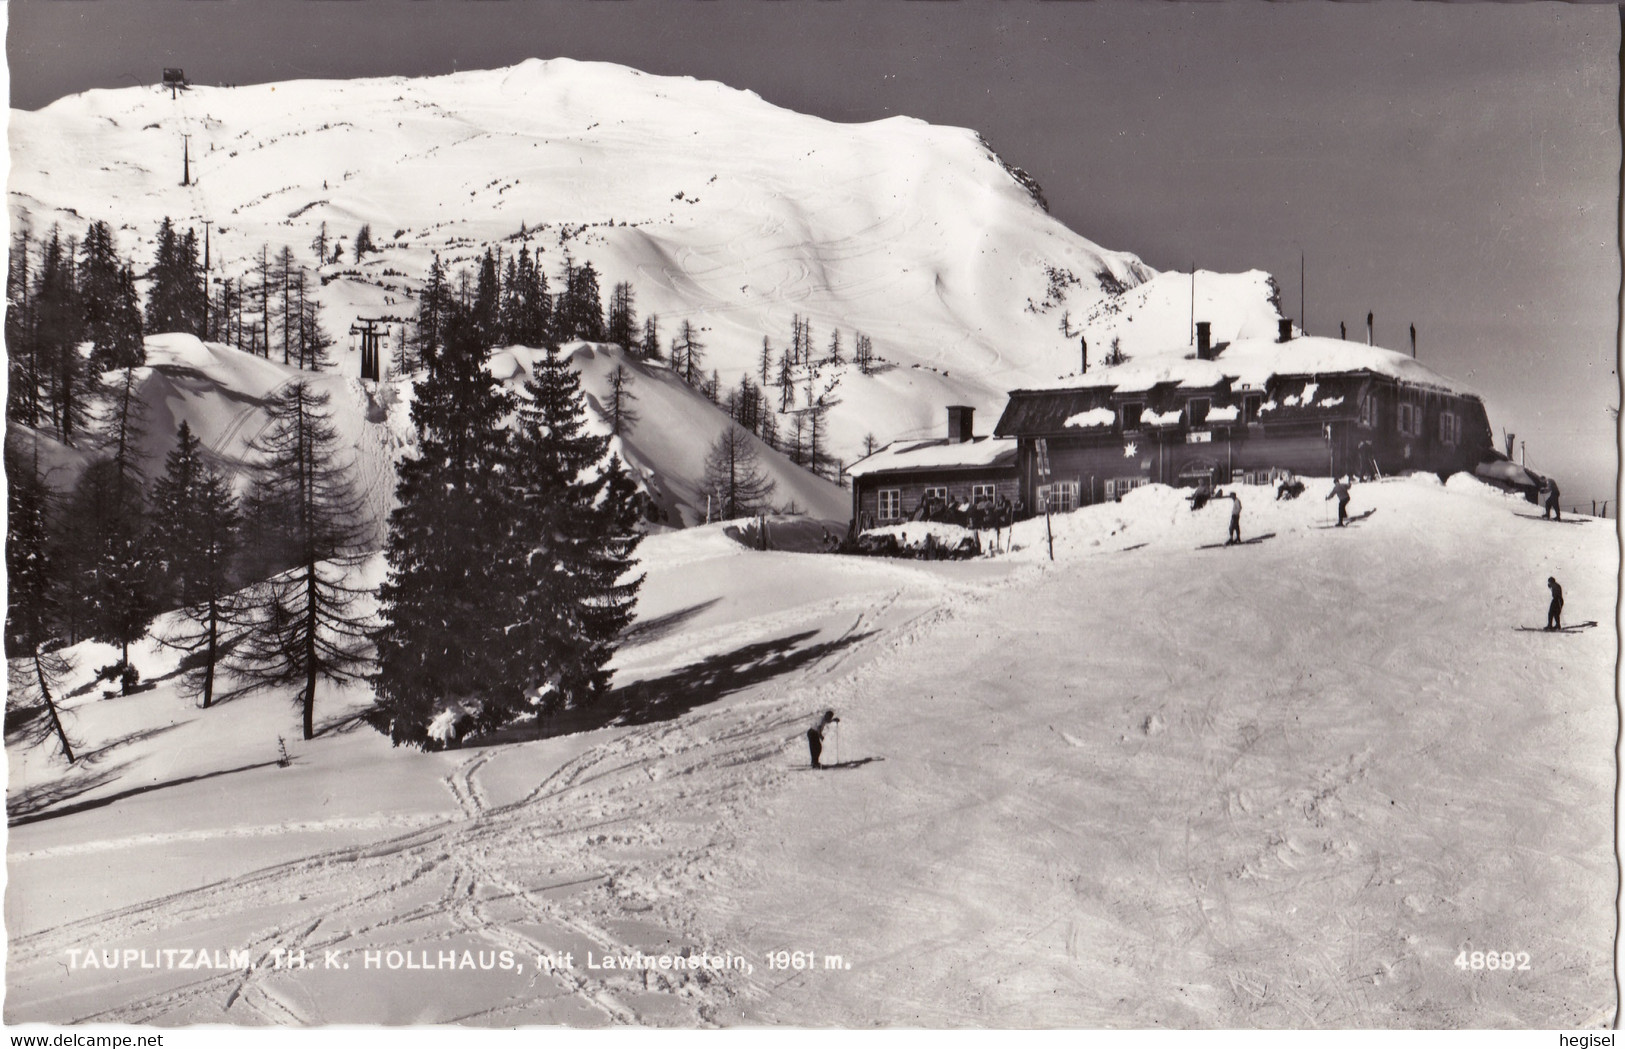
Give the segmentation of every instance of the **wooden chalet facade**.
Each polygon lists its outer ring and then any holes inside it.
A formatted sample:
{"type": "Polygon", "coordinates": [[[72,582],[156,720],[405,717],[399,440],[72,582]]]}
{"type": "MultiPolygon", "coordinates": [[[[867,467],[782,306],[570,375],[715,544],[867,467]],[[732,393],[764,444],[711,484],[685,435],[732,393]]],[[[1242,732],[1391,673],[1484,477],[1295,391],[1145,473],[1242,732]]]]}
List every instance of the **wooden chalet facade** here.
{"type": "Polygon", "coordinates": [[[1391,351],[1333,339],[1294,338],[1283,321],[1282,338],[1209,345],[1207,324],[1199,324],[1197,354],[1135,361],[1058,381],[1051,389],[1014,390],[993,433],[1017,440],[1020,498],[1029,508],[1060,510],[1118,498],[1136,486],[1152,483],[1187,486],[1267,482],[1285,473],[1314,476],[1371,476],[1409,471],[1470,472],[1492,451],[1492,436],[1482,401],[1410,359],[1391,351]],[[1049,476],[1039,476],[1045,459],[1049,476]]]}
{"type": "Polygon", "coordinates": [[[985,436],[977,438],[972,433],[973,408],[949,405],[947,438],[895,442],[853,464],[846,472],[852,484],[853,531],[900,523],[948,506],[1004,500],[1015,506],[1019,500],[1017,441],[985,436]]]}

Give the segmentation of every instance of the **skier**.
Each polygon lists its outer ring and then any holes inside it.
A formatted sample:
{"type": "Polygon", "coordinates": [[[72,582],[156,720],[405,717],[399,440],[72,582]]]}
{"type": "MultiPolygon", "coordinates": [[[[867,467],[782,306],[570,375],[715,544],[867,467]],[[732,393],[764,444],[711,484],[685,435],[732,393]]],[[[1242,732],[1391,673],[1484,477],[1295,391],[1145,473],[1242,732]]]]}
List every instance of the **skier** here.
{"type": "Polygon", "coordinates": [[[831,722],[838,723],[840,719],[835,714],[833,710],[826,710],[814,727],[810,728],[807,733],[811,760],[811,767],[815,769],[823,768],[820,762],[824,731],[831,722]]]}
{"type": "Polygon", "coordinates": [[[1561,511],[1559,503],[1560,494],[1558,486],[1554,479],[1546,478],[1543,483],[1543,487],[1548,493],[1544,505],[1543,519],[1551,518],[1554,513],[1556,521],[1561,521],[1561,511]]]}
{"type": "Polygon", "coordinates": [[[1242,505],[1237,493],[1233,492],[1228,495],[1233,502],[1229,526],[1229,535],[1226,545],[1237,544],[1241,543],[1240,524],[1242,505]]]}
{"type": "Polygon", "coordinates": [[[1350,497],[1349,483],[1343,478],[1338,478],[1335,482],[1331,492],[1326,498],[1329,500],[1335,496],[1338,500],[1338,516],[1337,527],[1343,527],[1348,522],[1347,509],[1350,497]]]}
{"type": "Polygon", "coordinates": [[[1304,483],[1288,475],[1279,482],[1276,497],[1278,502],[1284,499],[1294,499],[1304,492],[1304,483]]]}
{"type": "Polygon", "coordinates": [[[1552,599],[1549,609],[1546,630],[1561,630],[1561,613],[1564,601],[1561,587],[1553,577],[1549,577],[1547,584],[1552,594],[1552,599]]]}

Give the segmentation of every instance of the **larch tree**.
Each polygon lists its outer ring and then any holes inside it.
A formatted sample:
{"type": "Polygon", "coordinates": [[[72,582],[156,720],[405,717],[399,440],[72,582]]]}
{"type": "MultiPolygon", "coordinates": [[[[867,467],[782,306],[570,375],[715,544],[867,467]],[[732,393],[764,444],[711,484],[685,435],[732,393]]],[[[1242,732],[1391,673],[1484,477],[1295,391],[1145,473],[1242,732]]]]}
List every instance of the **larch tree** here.
{"type": "Polygon", "coordinates": [[[270,528],[292,559],[294,567],[257,585],[253,601],[253,629],[232,654],[233,665],[255,689],[298,684],[304,739],[315,737],[315,689],[321,679],[340,684],[360,679],[368,662],[366,617],[358,610],[365,591],[348,582],[348,571],[359,561],[361,507],[351,485],[350,464],[339,459],[339,434],[332,422],[329,395],[302,376],[281,388],[267,403],[268,426],[253,443],[259,457],[255,509],[272,515],[270,528]]]}
{"type": "Polygon", "coordinates": [[[776,483],[763,471],[753,438],[739,425],[730,423],[710,446],[705,463],[705,489],[720,521],[755,515],[766,509],[776,483]]]}
{"type": "Polygon", "coordinates": [[[613,436],[620,436],[629,427],[639,420],[638,414],[631,404],[637,400],[637,395],[631,391],[632,376],[624,364],[618,363],[609,376],[610,390],[607,406],[613,436]]]}
{"type": "Polygon", "coordinates": [[[6,539],[7,599],[5,622],[5,643],[8,666],[8,734],[14,718],[23,722],[25,738],[41,741],[54,734],[68,763],[77,760],[55,697],[72,665],[57,649],[61,640],[57,632],[58,567],[52,555],[49,524],[51,492],[38,473],[37,463],[7,453],[5,466],[8,505],[6,539]]]}
{"type": "Polygon", "coordinates": [[[608,342],[616,343],[629,351],[635,348],[638,330],[635,312],[633,287],[627,282],[619,282],[613,287],[608,308],[605,336],[608,342]]]}

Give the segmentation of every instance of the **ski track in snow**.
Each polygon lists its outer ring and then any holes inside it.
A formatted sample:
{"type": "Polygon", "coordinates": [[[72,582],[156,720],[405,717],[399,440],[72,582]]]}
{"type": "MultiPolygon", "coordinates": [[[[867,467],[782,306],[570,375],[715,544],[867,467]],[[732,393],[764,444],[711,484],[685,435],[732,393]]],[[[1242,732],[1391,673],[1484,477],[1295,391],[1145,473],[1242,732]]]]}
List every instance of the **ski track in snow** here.
{"type": "MultiPolygon", "coordinates": [[[[1502,512],[1493,498],[1400,481],[1359,490],[1395,506],[1362,534],[1322,541],[1313,503],[1265,507],[1256,517],[1279,532],[1263,574],[1213,568],[1192,542],[1224,525],[1156,492],[1056,519],[1057,563],[1044,562],[1042,532],[1023,527],[1014,555],[966,564],[921,564],[712,551],[719,565],[747,556],[868,584],[863,591],[686,631],[630,647],[621,654],[647,676],[813,627],[825,653],[668,721],[603,730],[587,748],[523,776],[533,745],[475,747],[439,767],[452,812],[173,832],[140,841],[201,842],[314,830],[387,832],[381,841],[327,848],[198,887],[29,932],[11,940],[7,1017],[72,1022],[307,1024],[332,1021],[704,1025],[766,1022],[975,1026],[1576,1026],[1609,1020],[1605,920],[1612,889],[1607,843],[1585,837],[1609,789],[1607,755],[1574,750],[1579,726],[1606,727],[1612,714],[1588,705],[1589,662],[1506,682],[1487,674],[1462,625],[1501,612],[1514,581],[1463,570],[1462,550],[1404,520],[1502,512]],[[63,972],[69,947],[246,946],[261,966],[248,973],[63,972]],[[754,973],[534,971],[537,953],[671,952],[687,947],[744,954],[754,973]],[[356,972],[361,950],[464,950],[513,950],[523,974],[356,972]],[[1451,606],[1453,633],[1395,632],[1390,587],[1443,559],[1423,615],[1451,606]],[[825,706],[843,714],[842,760],[881,759],[853,770],[806,773],[804,727],[825,706]],[[1451,966],[1458,949],[1530,950],[1536,969],[1492,980],[1451,966]],[[772,972],[762,956],[781,947],[845,955],[851,972],[772,972]],[[345,951],[351,970],[279,970],[268,966],[271,948],[345,951]],[[1274,601],[1282,614],[1254,616],[1203,641],[1195,623],[1274,601]],[[1125,536],[1155,543],[1160,566],[1115,556],[1125,536]],[[1562,769],[1543,755],[1559,740],[1578,763],[1562,769]],[[1348,572],[1377,549],[1395,564],[1348,572]],[[1545,698],[1511,705],[1501,696],[1533,690],[1545,698]]],[[[1572,576],[1571,610],[1589,600],[1576,528],[1535,572],[1572,576]]],[[[35,859],[118,850],[139,839],[20,846],[14,833],[13,879],[35,859]]],[[[1516,568],[1534,524],[1495,522],[1483,540],[1501,568],[1516,568]]],[[[692,573],[704,545],[681,536],[670,563],[692,573]]],[[[1611,654],[1614,640],[1599,630],[1574,650],[1611,654]]],[[[1535,636],[1516,651],[1538,653],[1562,639],[1535,636]]]]}

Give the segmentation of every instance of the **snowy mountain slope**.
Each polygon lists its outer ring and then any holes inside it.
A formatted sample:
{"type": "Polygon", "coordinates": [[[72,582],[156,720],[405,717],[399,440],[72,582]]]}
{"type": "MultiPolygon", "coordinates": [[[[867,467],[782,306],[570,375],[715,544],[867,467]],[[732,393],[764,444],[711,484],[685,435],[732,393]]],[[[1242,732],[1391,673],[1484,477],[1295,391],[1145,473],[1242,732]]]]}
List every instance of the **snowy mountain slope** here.
{"type": "MultiPolygon", "coordinates": [[[[575,343],[560,348],[580,376],[593,430],[610,436],[610,374],[621,365],[628,373],[629,408],[637,416],[613,442],[614,447],[674,525],[703,523],[708,505],[704,490],[705,462],[710,446],[732,422],[724,412],[666,368],[643,360],[612,344],[575,343]]],[[[842,523],[850,517],[850,495],[797,465],[750,434],[747,438],[756,450],[762,473],[774,482],[771,504],[791,512],[804,513],[823,521],[842,523]]],[[[492,373],[518,384],[542,351],[511,346],[493,354],[492,373]]]]}
{"type": "MultiPolygon", "coordinates": [[[[217,273],[242,276],[264,243],[292,246],[305,260],[322,225],[348,248],[365,222],[382,251],[323,267],[323,305],[329,330],[342,334],[356,315],[411,318],[413,290],[438,251],[454,273],[473,264],[487,244],[540,249],[547,274],[560,273],[565,255],[595,263],[605,291],[622,279],[633,283],[639,317],[658,314],[666,340],[685,319],[696,325],[725,386],[753,372],[764,334],[782,351],[796,314],[810,318],[816,351],[839,329],[848,361],[857,331],[873,337],[876,355],[896,369],[865,377],[852,367],[825,369],[816,392],[838,375],[831,426],[836,454],[853,459],[871,431],[881,441],[936,432],[943,403],[965,403],[996,413],[1005,391],[1075,367],[1078,342],[1060,331],[1063,311],[1100,348],[1116,334],[1131,353],[1187,344],[1189,283],[1175,274],[1157,276],[1134,256],[1101,248],[1057,223],[973,132],[901,118],[848,126],[790,112],[720,84],[646,75],[622,67],[560,59],[435,78],[296,82],[229,89],[197,87],[174,100],[153,87],[86,92],[33,112],[12,112],[9,202],[16,223],[41,232],[55,222],[74,234],[92,217],[112,221],[122,250],[150,260],[159,220],[167,215],[186,228],[210,218],[217,273]],[[190,135],[192,185],[180,186],[182,135],[190,135]]],[[[1219,338],[1273,331],[1276,312],[1264,274],[1202,274],[1196,292],[1219,338]]]]}
{"type": "MultiPolygon", "coordinates": [[[[288,383],[303,376],[329,394],[340,446],[353,455],[353,478],[371,524],[370,547],[381,548],[387,536],[387,517],[394,504],[395,464],[417,447],[409,414],[412,376],[370,385],[340,370],[311,373],[187,335],[169,334],[146,338],[147,365],[137,371],[139,399],[147,407],[140,462],[148,478],[160,477],[180,423],[186,421],[216,467],[237,476],[242,487],[258,458],[251,445],[268,425],[264,402],[288,383]]],[[[704,463],[709,446],[730,422],[725,413],[663,367],[648,364],[612,345],[577,343],[562,348],[582,379],[588,428],[608,436],[609,375],[619,363],[628,369],[632,408],[639,416],[612,445],[673,526],[705,521],[704,463]]],[[[837,525],[849,517],[849,495],[753,438],[763,473],[775,483],[773,506],[837,525]]],[[[92,440],[72,449],[13,425],[10,439],[22,449],[40,448],[42,469],[57,492],[66,492],[94,453],[92,440]]],[[[492,353],[492,374],[518,392],[540,350],[509,346],[492,353]]]]}
{"type": "MultiPolygon", "coordinates": [[[[7,1020],[181,1022],[753,1023],[1008,1026],[1576,1027],[1610,1023],[1613,908],[1612,799],[1616,635],[1606,626],[1570,636],[1514,631],[1543,621],[1547,574],[1564,582],[1571,622],[1612,612],[1619,551],[1608,523],[1528,520],[1529,505],[1468,480],[1419,477],[1356,486],[1353,509],[1377,512],[1349,529],[1329,529],[1325,481],[1280,504],[1268,488],[1243,486],[1243,535],[1274,534],[1259,545],[1219,549],[1229,514],[1157,485],[1054,519],[1055,562],[1047,561],[1043,520],[1018,525],[1013,552],[963,564],[751,552],[713,525],[649,537],[640,549],[648,576],[616,673],[646,714],[565,737],[426,755],[395,751],[371,731],[333,731],[294,750],[291,768],[267,765],[297,716],[282,696],[249,697],[208,713],[191,709],[167,681],[133,698],[71,700],[72,722],[96,757],[71,773],[41,750],[12,751],[11,798],[64,813],[11,828],[7,1020]],[[253,971],[69,968],[68,950],[102,946],[239,948],[264,964],[253,971]],[[393,971],[363,967],[367,950],[515,950],[524,971],[393,971]],[[698,973],[586,970],[586,954],[684,951],[745,957],[752,969],[698,973]],[[839,772],[807,773],[804,730],[817,710],[840,711],[839,772]],[[339,951],[351,969],[273,970],[271,946],[339,951]],[[1460,952],[1528,952],[1529,969],[1458,969],[1460,952]],[[813,970],[772,970],[768,951],[812,951],[813,970]],[[534,955],[569,951],[575,968],[537,973],[534,955]]],[[[339,719],[365,697],[322,695],[323,720],[339,719]]]]}

